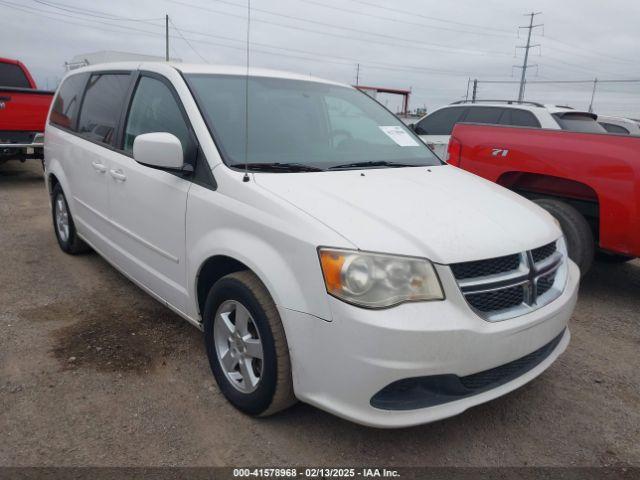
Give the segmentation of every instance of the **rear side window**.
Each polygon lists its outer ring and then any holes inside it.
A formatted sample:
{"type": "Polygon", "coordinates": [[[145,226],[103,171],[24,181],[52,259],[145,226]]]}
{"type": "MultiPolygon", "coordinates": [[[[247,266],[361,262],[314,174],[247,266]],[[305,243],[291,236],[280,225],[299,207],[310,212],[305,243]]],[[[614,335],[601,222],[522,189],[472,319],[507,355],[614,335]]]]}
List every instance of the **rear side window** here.
{"type": "Polygon", "coordinates": [[[466,107],[449,107],[437,111],[429,115],[417,124],[415,130],[418,135],[450,135],[456,123],[461,119],[462,115],[466,109],[466,107]]]}
{"type": "Polygon", "coordinates": [[[63,82],[59,89],[53,104],[52,111],[50,117],[50,123],[67,129],[74,130],[76,126],[76,121],[83,90],[86,80],[86,75],[78,74],[66,78],[63,82]]]}
{"type": "Polygon", "coordinates": [[[114,146],[116,130],[129,84],[130,74],[98,74],[91,76],[87,84],[85,96],[82,104],[78,128],[78,132],[87,139],[114,146]]]}
{"type": "Polygon", "coordinates": [[[0,87],[25,88],[32,88],[26,76],[20,67],[16,64],[0,63],[0,87]]]}
{"type": "Polygon", "coordinates": [[[143,76],[138,83],[131,105],[125,129],[124,150],[131,154],[135,137],[141,134],[159,132],[165,132],[173,134],[181,141],[185,158],[189,158],[188,154],[192,145],[190,130],[176,100],[171,91],[163,82],[154,78],[143,76]]]}
{"type": "Polygon", "coordinates": [[[591,116],[579,113],[567,113],[569,114],[554,115],[555,119],[563,130],[585,133],[606,133],[606,130],[591,116]]]}
{"type": "Polygon", "coordinates": [[[471,107],[468,111],[466,116],[464,122],[474,123],[489,124],[500,124],[500,119],[502,114],[505,109],[500,108],[496,107],[471,107]]]}
{"type": "Polygon", "coordinates": [[[603,122],[599,122],[602,127],[609,133],[622,134],[626,135],[630,135],[630,131],[625,128],[621,126],[609,123],[603,122]]]}
{"type": "Polygon", "coordinates": [[[515,109],[505,109],[504,113],[500,120],[500,124],[507,125],[518,126],[523,127],[540,128],[541,126],[534,114],[530,112],[525,110],[515,109]]]}

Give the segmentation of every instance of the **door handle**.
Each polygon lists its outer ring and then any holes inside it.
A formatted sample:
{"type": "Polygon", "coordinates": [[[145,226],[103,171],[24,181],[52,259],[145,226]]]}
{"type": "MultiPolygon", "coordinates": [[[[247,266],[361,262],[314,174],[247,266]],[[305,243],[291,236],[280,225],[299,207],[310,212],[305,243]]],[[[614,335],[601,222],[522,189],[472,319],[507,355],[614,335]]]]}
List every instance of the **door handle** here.
{"type": "Polygon", "coordinates": [[[124,181],[126,180],[126,176],[122,170],[120,169],[112,169],[111,168],[110,173],[113,178],[117,180],[124,181]]]}
{"type": "Polygon", "coordinates": [[[105,165],[97,161],[92,161],[92,165],[94,169],[100,173],[102,173],[106,172],[107,168],[105,165]]]}

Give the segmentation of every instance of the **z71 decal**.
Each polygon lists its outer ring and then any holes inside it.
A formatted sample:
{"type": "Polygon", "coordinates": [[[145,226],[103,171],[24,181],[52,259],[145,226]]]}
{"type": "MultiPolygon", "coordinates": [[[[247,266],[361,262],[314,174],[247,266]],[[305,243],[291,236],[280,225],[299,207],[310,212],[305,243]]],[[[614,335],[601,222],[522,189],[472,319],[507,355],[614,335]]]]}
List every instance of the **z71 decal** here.
{"type": "Polygon", "coordinates": [[[492,156],[496,157],[500,156],[503,157],[507,157],[509,150],[507,149],[503,149],[495,148],[497,149],[492,149],[492,156]]]}

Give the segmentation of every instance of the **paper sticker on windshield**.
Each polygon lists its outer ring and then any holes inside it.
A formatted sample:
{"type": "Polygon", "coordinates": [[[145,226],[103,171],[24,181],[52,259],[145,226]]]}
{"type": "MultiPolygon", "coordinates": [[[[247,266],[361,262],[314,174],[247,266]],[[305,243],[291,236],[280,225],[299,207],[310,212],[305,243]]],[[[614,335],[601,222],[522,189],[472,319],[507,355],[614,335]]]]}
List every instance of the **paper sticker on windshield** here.
{"type": "Polygon", "coordinates": [[[418,144],[402,127],[398,126],[378,126],[382,131],[398,145],[403,147],[410,146],[418,146],[418,144]]]}

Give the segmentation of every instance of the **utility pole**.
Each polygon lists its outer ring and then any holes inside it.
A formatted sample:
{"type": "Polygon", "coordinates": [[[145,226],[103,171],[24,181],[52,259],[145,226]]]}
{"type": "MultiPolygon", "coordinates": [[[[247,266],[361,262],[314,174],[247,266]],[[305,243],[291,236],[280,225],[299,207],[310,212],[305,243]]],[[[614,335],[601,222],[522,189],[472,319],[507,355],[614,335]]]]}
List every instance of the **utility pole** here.
{"type": "Polygon", "coordinates": [[[532,12],[525,15],[530,17],[530,22],[528,26],[520,26],[519,29],[528,29],[527,42],[526,46],[518,46],[515,48],[524,48],[525,52],[523,64],[522,66],[514,66],[521,69],[521,77],[518,98],[518,102],[522,102],[524,99],[524,94],[526,79],[526,73],[528,66],[529,49],[540,46],[539,44],[531,44],[532,29],[543,26],[543,24],[539,24],[535,25],[533,24],[535,16],[541,14],[541,12],[532,12]]]}
{"type": "Polygon", "coordinates": [[[465,97],[465,101],[468,101],[469,92],[471,80],[470,76],[468,79],[466,92],[465,97]]]}
{"type": "Polygon", "coordinates": [[[359,77],[360,65],[361,64],[357,63],[356,72],[356,86],[359,85],[359,77]]]}
{"type": "Polygon", "coordinates": [[[588,110],[591,114],[593,111],[593,107],[596,90],[597,86],[598,80],[599,79],[595,78],[593,84],[593,88],[590,102],[588,110]]]}
{"type": "Polygon", "coordinates": [[[473,83],[472,98],[472,103],[476,103],[477,93],[478,79],[474,79],[473,83]]]}
{"type": "Polygon", "coordinates": [[[169,17],[167,13],[165,16],[165,46],[166,44],[165,53],[165,58],[168,63],[169,59],[169,17]]]}

